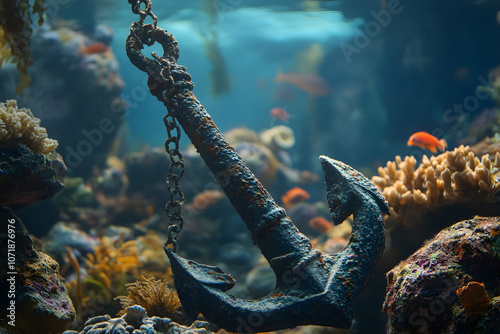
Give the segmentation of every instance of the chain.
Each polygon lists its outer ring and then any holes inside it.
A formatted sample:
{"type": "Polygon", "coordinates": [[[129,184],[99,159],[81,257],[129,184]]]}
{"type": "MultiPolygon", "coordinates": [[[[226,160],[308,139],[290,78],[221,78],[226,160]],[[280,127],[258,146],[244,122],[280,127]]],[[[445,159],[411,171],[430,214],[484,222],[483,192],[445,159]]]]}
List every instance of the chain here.
{"type": "Polygon", "coordinates": [[[182,230],[184,222],[181,211],[182,206],[184,202],[184,196],[179,186],[179,181],[182,177],[184,172],[184,164],[181,152],[179,150],[179,142],[181,133],[180,128],[173,115],[169,113],[163,117],[168,137],[165,143],[165,149],[170,158],[170,163],[166,180],[167,186],[170,194],[170,198],[166,205],[166,214],[169,219],[169,225],[167,233],[168,240],[167,238],[166,246],[172,248],[175,253],[177,244],[176,238],[179,232],[182,230]]]}
{"type": "MultiPolygon", "coordinates": [[[[165,210],[169,221],[169,226],[167,232],[167,241],[164,245],[175,252],[177,247],[177,235],[182,230],[184,222],[181,210],[184,203],[184,196],[179,186],[179,182],[184,173],[184,163],[182,155],[179,149],[179,142],[181,134],[179,126],[173,114],[170,112],[163,118],[167,132],[167,138],[165,142],[165,150],[169,156],[170,162],[166,179],[167,188],[169,192],[169,199],[167,202],[165,210]]],[[[155,75],[156,88],[151,92],[167,105],[167,94],[176,87],[173,79],[171,75],[168,62],[152,52],[152,55],[158,65],[163,68],[160,73],[155,75]],[[167,91],[166,86],[172,87],[167,91]]],[[[150,26],[146,29],[152,29],[152,33],[150,36],[155,36],[154,32],[162,29],[157,29],[157,17],[151,12],[151,0],[128,0],[132,7],[132,11],[141,16],[137,24],[140,32],[146,32],[145,27],[150,26]],[[149,15],[154,21],[153,25],[144,25],[144,21],[149,15]],[[143,4],[145,9],[140,9],[143,4]]],[[[147,45],[152,46],[155,42],[154,38],[151,37],[142,42],[147,45]]]]}

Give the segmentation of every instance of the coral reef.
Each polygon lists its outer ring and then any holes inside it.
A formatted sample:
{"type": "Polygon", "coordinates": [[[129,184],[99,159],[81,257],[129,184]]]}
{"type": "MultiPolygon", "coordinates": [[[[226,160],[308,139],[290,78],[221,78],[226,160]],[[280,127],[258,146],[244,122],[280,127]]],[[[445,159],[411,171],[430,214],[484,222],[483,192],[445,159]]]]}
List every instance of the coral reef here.
{"type": "Polygon", "coordinates": [[[461,146],[437,156],[428,157],[424,155],[421,164],[416,168],[416,158],[406,156],[403,161],[398,155],[395,162],[388,162],[386,167],[379,167],[379,176],[373,176],[372,181],[383,194],[391,208],[391,215],[386,221],[389,225],[396,221],[410,225],[419,222],[423,214],[446,206],[457,205],[469,207],[474,214],[491,215],[499,214],[500,190],[500,180],[497,173],[500,169],[500,152],[492,161],[487,154],[480,159],[474,155],[469,146],[461,146]]]}
{"type": "Polygon", "coordinates": [[[389,333],[496,333],[500,325],[500,297],[500,287],[498,279],[500,272],[500,218],[487,218],[477,217],[471,220],[460,222],[442,231],[419,250],[390,271],[387,275],[388,287],[383,309],[389,316],[389,333]],[[491,305],[486,300],[485,292],[492,297],[491,305]],[[484,284],[484,289],[477,289],[480,284],[484,284]],[[461,294],[461,300],[456,296],[461,294]]]}
{"type": "Polygon", "coordinates": [[[35,248],[32,240],[20,219],[15,216],[6,208],[0,206],[0,219],[8,226],[9,240],[14,242],[0,242],[2,256],[0,260],[0,265],[3,269],[0,275],[0,291],[3,296],[0,300],[1,312],[0,317],[5,320],[0,325],[7,333],[26,334],[36,334],[59,333],[68,328],[75,316],[75,311],[66,289],[63,278],[59,274],[59,265],[49,256],[35,248]],[[14,266],[11,262],[15,262],[14,266]]]}
{"type": "Polygon", "coordinates": [[[45,128],[40,126],[40,119],[36,118],[29,109],[23,108],[18,108],[16,100],[7,100],[7,103],[0,103],[0,143],[5,144],[12,141],[23,143],[36,153],[46,154],[56,149],[58,145],[57,140],[49,139],[45,128]]]}
{"type": "Polygon", "coordinates": [[[73,331],[66,331],[62,334],[123,334],[127,333],[140,334],[178,334],[185,333],[206,334],[211,333],[206,329],[208,323],[199,321],[195,321],[190,327],[185,327],[173,322],[168,318],[153,317],[149,318],[144,308],[140,306],[136,305],[128,308],[125,314],[120,318],[116,318],[112,319],[109,315],[99,316],[90,319],[85,323],[84,328],[81,332],[73,331]]]}
{"type": "MultiPolygon", "coordinates": [[[[29,87],[18,100],[18,104],[32,109],[34,115],[42,119],[47,131],[60,142],[59,152],[64,158],[70,173],[74,172],[73,176],[87,176],[95,165],[103,167],[118,129],[122,122],[127,103],[119,97],[124,85],[119,73],[119,64],[110,46],[106,44],[106,51],[90,53],[87,48],[100,42],[95,39],[69,27],[56,27],[59,21],[49,22],[34,29],[31,44],[34,65],[32,70],[35,74],[29,87]]],[[[15,68],[6,66],[0,72],[0,100],[10,98],[15,95],[13,81],[15,68]]],[[[112,39],[102,36],[104,29],[99,29],[99,34],[96,30],[96,38],[109,43],[112,39]]]]}
{"type": "Polygon", "coordinates": [[[119,301],[122,307],[119,315],[125,314],[128,307],[135,305],[139,305],[143,307],[149,316],[156,316],[162,318],[167,317],[178,323],[185,324],[190,324],[191,322],[183,310],[182,306],[177,293],[170,288],[168,280],[157,280],[153,277],[147,278],[143,276],[141,281],[137,281],[133,283],[126,284],[128,291],[128,296],[119,296],[114,299],[119,301]]]}
{"type": "MultiPolygon", "coordinates": [[[[19,74],[19,84],[16,88],[16,92],[20,95],[30,84],[31,80],[28,69],[33,63],[31,56],[30,41],[32,30],[30,26],[32,22],[29,0],[18,0],[14,1],[0,1],[0,69],[3,63],[10,60],[17,65],[17,70],[19,74]]],[[[43,14],[45,10],[45,0],[35,0],[32,9],[33,14],[38,13],[38,25],[43,25],[43,14]]]]}

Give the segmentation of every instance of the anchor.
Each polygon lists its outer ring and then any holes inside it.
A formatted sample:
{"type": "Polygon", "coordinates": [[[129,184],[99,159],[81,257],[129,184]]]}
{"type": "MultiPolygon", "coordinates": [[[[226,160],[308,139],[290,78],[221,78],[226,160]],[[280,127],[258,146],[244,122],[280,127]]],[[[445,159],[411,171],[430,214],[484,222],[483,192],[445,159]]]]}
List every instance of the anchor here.
{"type": "Polygon", "coordinates": [[[327,197],[333,223],[339,224],[352,214],[354,218],[349,244],[340,253],[326,254],[314,248],[308,238],[298,231],[284,210],[274,200],[226,140],[204,108],[192,93],[193,84],[184,66],[176,64],[179,52],[176,40],[170,33],[157,27],[156,17],[150,11],[150,0],[129,0],[135,13],[141,15],[141,19],[131,25],[126,44],[127,54],[133,64],[148,75],[148,85],[152,94],[162,102],[182,127],[251,233],[253,242],[258,246],[276,275],[276,287],[270,294],[257,300],[243,300],[226,293],[236,283],[232,277],[217,267],[200,264],[180,257],[171,247],[165,247],[174,276],[175,286],[183,307],[194,320],[201,312],[207,320],[231,332],[244,332],[251,333],[277,330],[303,325],[317,325],[344,328],[350,327],[353,317],[355,304],[383,251],[385,238],[385,231],[382,213],[389,213],[389,205],[368,179],[351,167],[339,161],[323,156],[319,156],[327,187],[327,197]],[[157,42],[162,46],[164,54],[160,57],[153,52],[153,59],[146,57],[141,51],[145,45],[151,45],[157,42]],[[143,24],[145,16],[152,16],[154,24],[143,24]],[[146,9],[141,9],[140,4],[146,4],[146,9]]]}

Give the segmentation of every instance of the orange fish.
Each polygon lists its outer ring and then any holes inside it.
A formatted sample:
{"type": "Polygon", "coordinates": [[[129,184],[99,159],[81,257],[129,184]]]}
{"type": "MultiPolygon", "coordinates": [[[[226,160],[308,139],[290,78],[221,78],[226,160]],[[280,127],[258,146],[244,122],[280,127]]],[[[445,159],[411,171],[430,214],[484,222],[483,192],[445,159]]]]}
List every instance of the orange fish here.
{"type": "Polygon", "coordinates": [[[290,74],[285,74],[279,71],[275,78],[275,82],[286,82],[291,84],[306,92],[312,96],[325,96],[330,94],[330,86],[324,79],[319,76],[315,74],[300,73],[290,74]]]}
{"type": "Polygon", "coordinates": [[[426,149],[430,150],[432,153],[436,153],[438,148],[441,152],[447,147],[447,143],[445,139],[438,140],[435,136],[425,132],[417,132],[410,137],[407,143],[408,146],[417,146],[426,149]]]}
{"type": "Polygon", "coordinates": [[[274,118],[286,123],[289,121],[290,116],[287,111],[283,108],[279,107],[275,107],[270,110],[270,115],[274,118]]]}
{"type": "Polygon", "coordinates": [[[281,198],[285,207],[290,207],[302,202],[305,201],[310,198],[310,194],[306,191],[298,187],[291,189],[284,194],[281,198]]]}
{"type": "Polygon", "coordinates": [[[90,54],[103,53],[107,51],[109,47],[106,45],[102,43],[95,43],[81,49],[80,49],[79,53],[82,54],[90,54]]]}

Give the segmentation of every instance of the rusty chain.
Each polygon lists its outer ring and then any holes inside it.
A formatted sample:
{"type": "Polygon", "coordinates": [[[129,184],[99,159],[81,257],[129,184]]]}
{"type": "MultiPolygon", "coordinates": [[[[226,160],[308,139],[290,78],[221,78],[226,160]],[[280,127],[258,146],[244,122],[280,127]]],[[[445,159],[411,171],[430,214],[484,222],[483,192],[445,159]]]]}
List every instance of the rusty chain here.
{"type": "MultiPolygon", "coordinates": [[[[179,149],[179,142],[181,134],[180,128],[173,113],[169,113],[163,118],[167,133],[167,138],[165,142],[165,150],[169,156],[170,162],[166,179],[167,188],[169,192],[169,199],[166,204],[165,211],[169,221],[169,226],[167,232],[167,239],[165,246],[172,249],[175,253],[177,246],[177,235],[182,230],[184,222],[181,210],[184,203],[184,195],[179,186],[179,182],[184,173],[184,163],[182,155],[179,149]]],[[[169,103],[167,95],[177,88],[170,72],[170,67],[167,61],[157,55],[153,51],[152,55],[156,62],[157,68],[162,68],[162,70],[154,75],[154,82],[147,82],[153,94],[168,107],[169,103]]],[[[151,10],[151,0],[127,0],[132,6],[133,13],[140,15],[140,20],[135,24],[141,35],[155,36],[154,33],[160,30],[157,26],[157,18],[151,10]],[[144,21],[149,15],[154,21],[153,25],[144,25],[144,21]],[[152,28],[153,32],[145,31],[152,28]],[[140,8],[144,5],[144,9],[140,8]]],[[[157,41],[153,38],[149,38],[145,40],[140,41],[146,45],[151,46],[157,41]]],[[[150,73],[150,81],[152,77],[153,73],[150,73]]]]}

